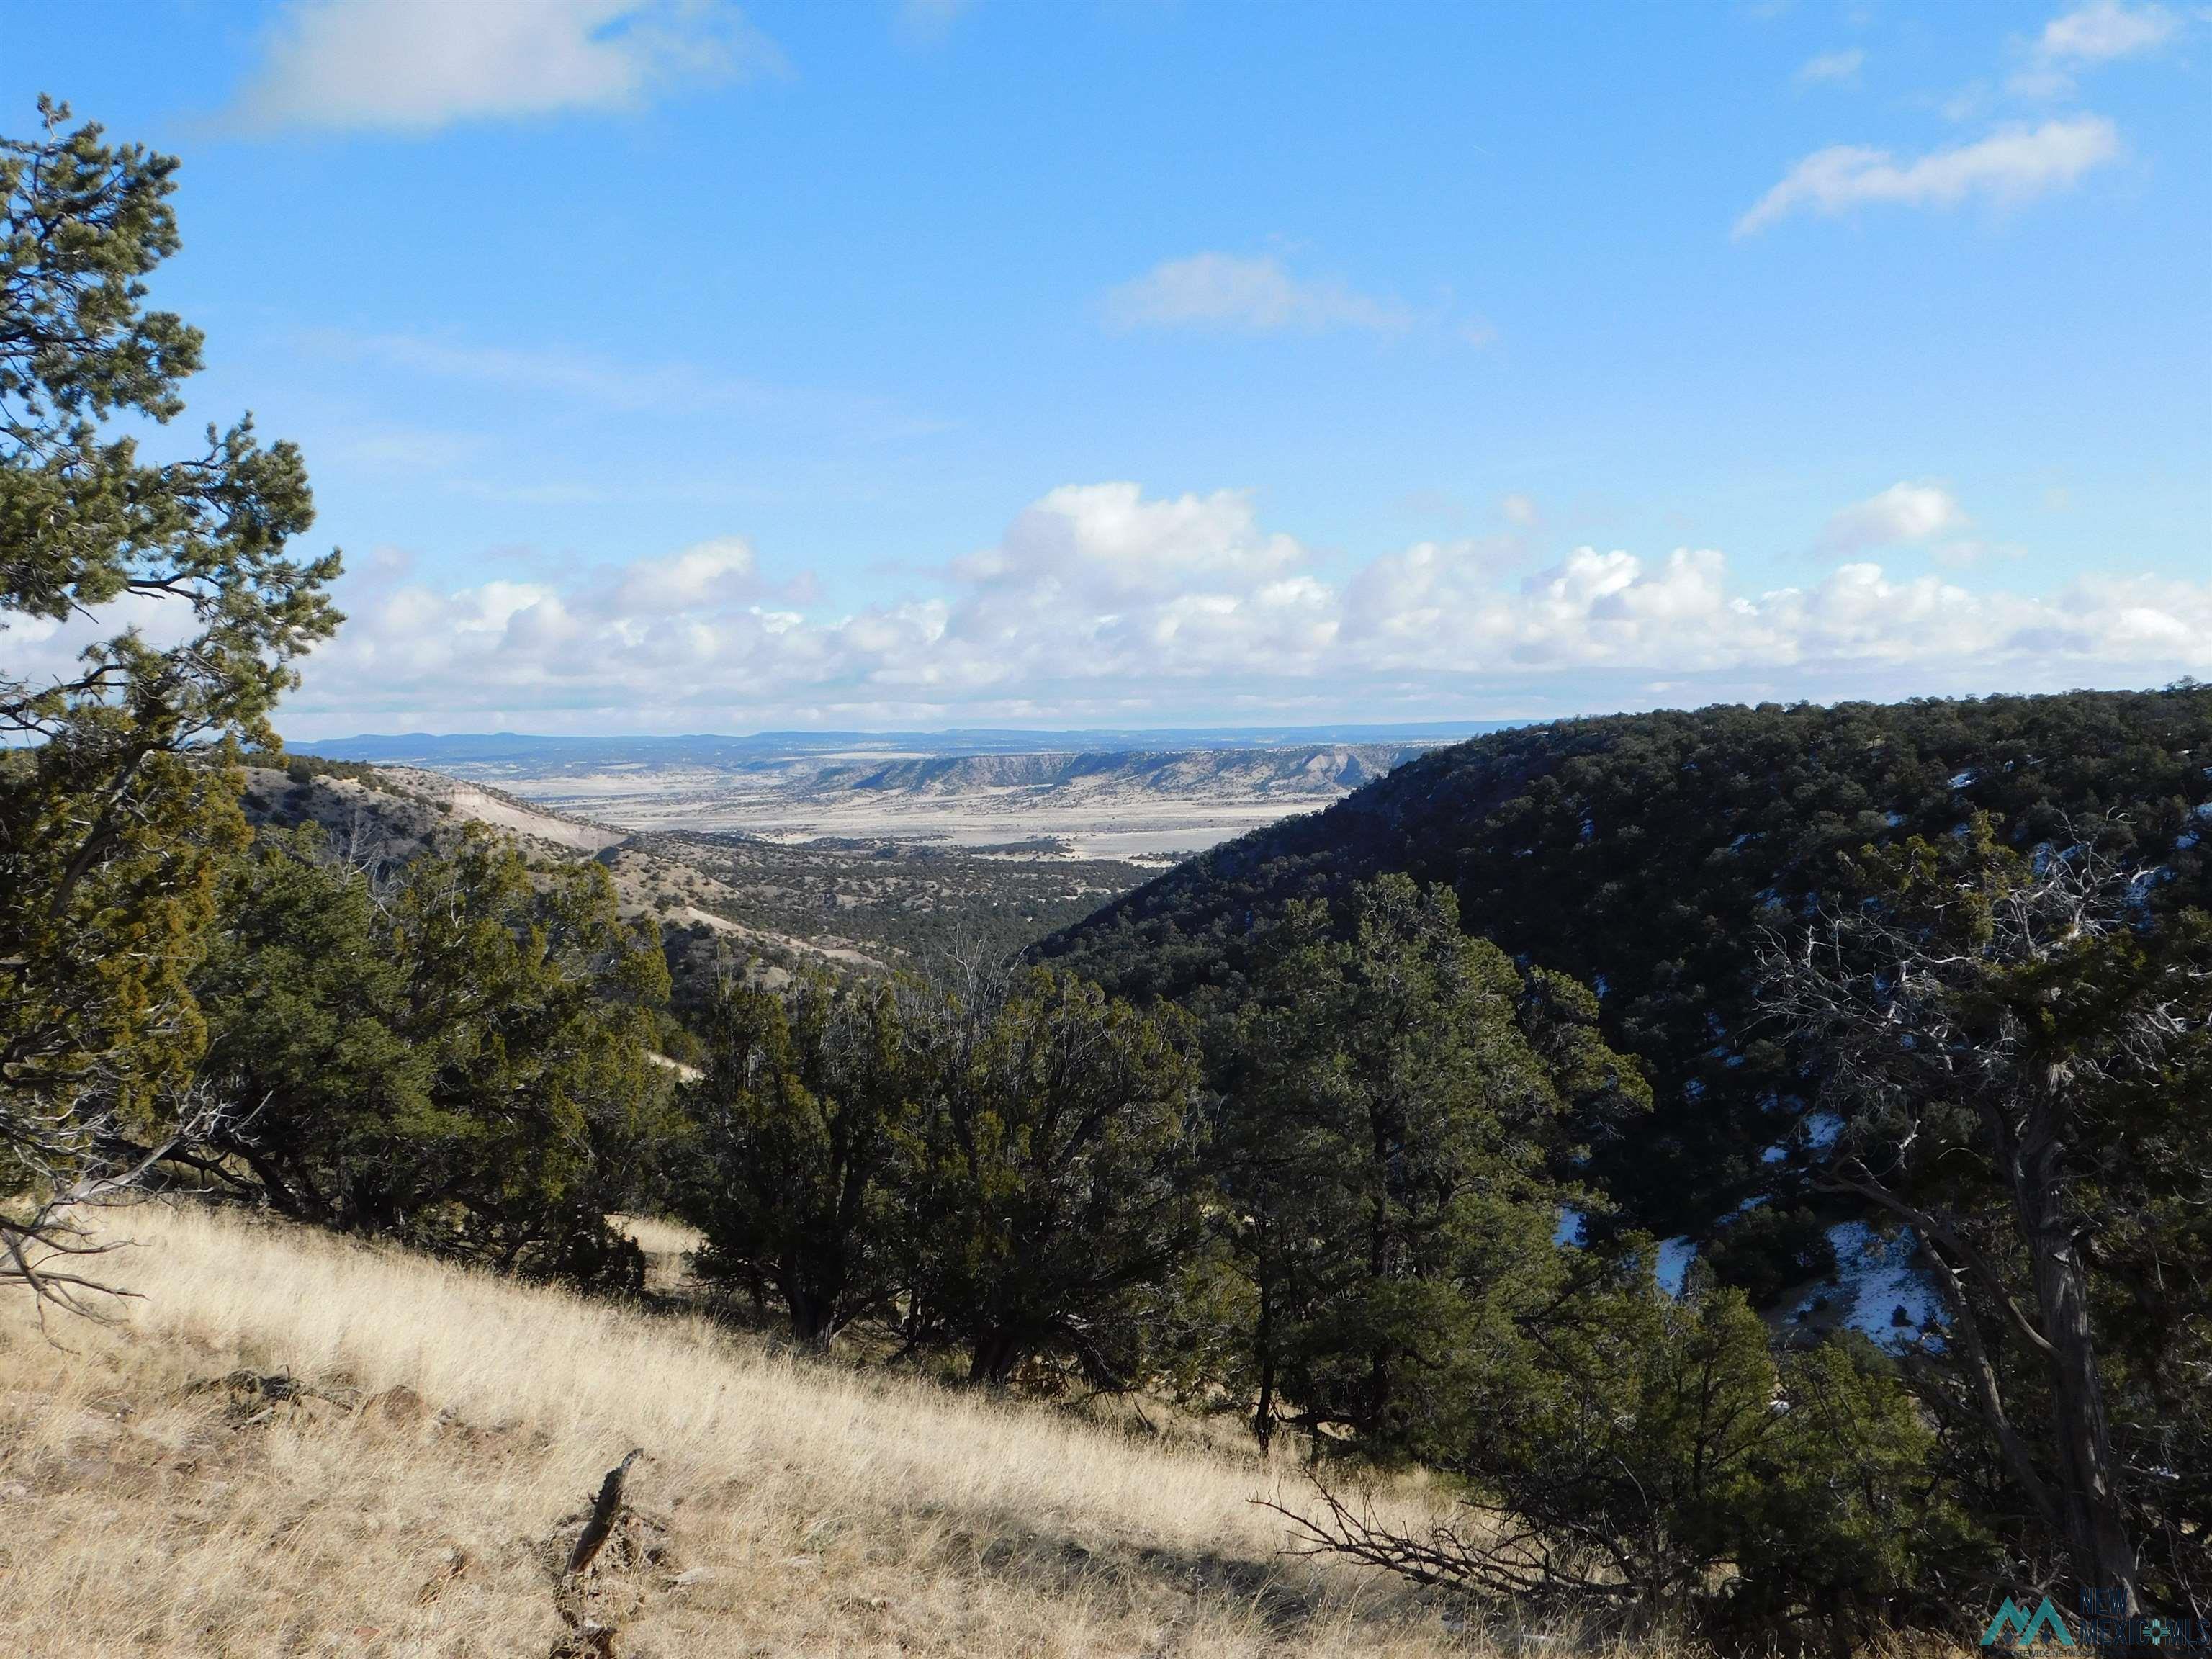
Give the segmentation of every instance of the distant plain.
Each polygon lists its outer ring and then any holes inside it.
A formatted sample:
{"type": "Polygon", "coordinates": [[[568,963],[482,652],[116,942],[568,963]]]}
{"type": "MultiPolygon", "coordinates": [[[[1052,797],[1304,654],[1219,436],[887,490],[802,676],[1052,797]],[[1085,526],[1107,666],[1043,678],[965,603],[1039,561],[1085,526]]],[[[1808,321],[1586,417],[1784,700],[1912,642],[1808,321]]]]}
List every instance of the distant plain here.
{"type": "Polygon", "coordinates": [[[629,831],[733,832],[788,843],[829,838],[933,843],[1024,859],[1111,860],[1158,868],[1295,812],[1316,811],[1425,750],[1488,726],[1474,723],[1448,730],[1343,728],[1303,732],[825,734],[814,738],[573,739],[492,737],[361,738],[302,745],[333,757],[427,767],[629,831]]]}

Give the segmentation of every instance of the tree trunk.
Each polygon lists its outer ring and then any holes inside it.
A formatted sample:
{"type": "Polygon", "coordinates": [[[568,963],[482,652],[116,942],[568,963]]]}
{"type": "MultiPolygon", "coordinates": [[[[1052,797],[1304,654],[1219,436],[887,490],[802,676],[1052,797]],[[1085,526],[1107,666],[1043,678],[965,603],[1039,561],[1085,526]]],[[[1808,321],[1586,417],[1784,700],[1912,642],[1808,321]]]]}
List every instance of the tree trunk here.
{"type": "Polygon", "coordinates": [[[2014,1163],[2015,1200],[2031,1260],[2052,1395],[2053,1430],[2060,1462],[2059,1498],[2069,1556],[2080,1584],[2118,1593],[2128,1615],[2141,1611],[2136,1553],[2129,1537],[2098,1366],[2084,1266],[2063,1206],[2063,1189],[2056,1139],[2045,1135],[2022,1147],[2014,1163]]]}
{"type": "Polygon", "coordinates": [[[786,1298],[791,1330],[795,1341],[817,1351],[827,1348],[836,1332],[831,1303],[796,1285],[787,1291],[786,1298]]]}
{"type": "Polygon", "coordinates": [[[974,1344],[969,1376],[969,1382],[1003,1387],[1025,1356],[1025,1348],[1011,1332],[995,1328],[980,1335],[974,1344]]]}
{"type": "Polygon", "coordinates": [[[1923,1245],[1934,1266],[1932,1275],[1950,1320],[1947,1335],[1960,1346],[1958,1364],[1989,1432],[1996,1441],[2014,1478],[2033,1506],[2044,1524],[2054,1536],[2063,1536],[2064,1522],[2027,1444],[2008,1416],[1997,1376],[1960,1283],[1959,1269],[1923,1239],[1923,1245]]]}
{"type": "Polygon", "coordinates": [[[1257,1334],[1260,1364],[1258,1395],[1252,1426],[1263,1458],[1269,1455],[1274,1424],[1275,1358],[1273,1341],[1271,1296],[1263,1289],[1260,1300],[1257,1334]]]}

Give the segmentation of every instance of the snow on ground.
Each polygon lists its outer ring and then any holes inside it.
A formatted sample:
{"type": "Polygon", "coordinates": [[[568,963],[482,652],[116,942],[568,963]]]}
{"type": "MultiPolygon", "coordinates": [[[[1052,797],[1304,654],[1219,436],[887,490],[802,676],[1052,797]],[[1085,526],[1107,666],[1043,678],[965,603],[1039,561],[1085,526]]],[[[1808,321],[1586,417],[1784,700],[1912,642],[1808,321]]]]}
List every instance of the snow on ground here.
{"type": "Polygon", "coordinates": [[[1830,1226],[1826,1233],[1839,1263],[1834,1289],[1816,1291],[1803,1297],[1794,1312],[1800,1319],[1812,1311],[1814,1302],[1822,1296],[1840,1305],[1839,1323],[1861,1330],[1882,1346],[1897,1346],[1917,1341],[1921,1327],[1942,1323],[1936,1296],[1918,1261],[1917,1241],[1908,1230],[1884,1237],[1863,1222],[1852,1221],[1830,1226]],[[1896,1310],[1904,1308],[1908,1324],[1896,1323],[1896,1310]]]}

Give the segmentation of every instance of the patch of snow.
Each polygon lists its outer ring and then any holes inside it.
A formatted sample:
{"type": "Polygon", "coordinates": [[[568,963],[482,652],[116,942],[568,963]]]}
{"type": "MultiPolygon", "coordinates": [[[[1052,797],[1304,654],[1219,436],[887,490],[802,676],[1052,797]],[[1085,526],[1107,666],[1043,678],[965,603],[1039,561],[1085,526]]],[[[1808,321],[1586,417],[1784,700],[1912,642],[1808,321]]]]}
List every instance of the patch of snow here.
{"type": "Polygon", "coordinates": [[[1579,1249],[1583,1243],[1586,1234],[1586,1218],[1583,1213],[1570,1206],[1563,1206],[1553,1238],[1554,1246],[1579,1249]]]}
{"type": "Polygon", "coordinates": [[[1684,1293],[1689,1268],[1696,1255],[1697,1247],[1686,1235],[1662,1241],[1658,1246],[1655,1273],[1658,1284],[1669,1296],[1679,1297],[1684,1293]]]}
{"type": "Polygon", "coordinates": [[[1917,1263],[1918,1243],[1908,1229],[1885,1238],[1863,1222],[1844,1222],[1828,1228],[1826,1234],[1838,1258],[1837,1280],[1846,1303],[1842,1322],[1865,1334],[1881,1346],[1897,1347],[1917,1343],[1921,1328],[1942,1322],[1936,1297],[1917,1263]],[[1904,1309],[1906,1324],[1896,1323],[1896,1310],[1904,1309]]]}

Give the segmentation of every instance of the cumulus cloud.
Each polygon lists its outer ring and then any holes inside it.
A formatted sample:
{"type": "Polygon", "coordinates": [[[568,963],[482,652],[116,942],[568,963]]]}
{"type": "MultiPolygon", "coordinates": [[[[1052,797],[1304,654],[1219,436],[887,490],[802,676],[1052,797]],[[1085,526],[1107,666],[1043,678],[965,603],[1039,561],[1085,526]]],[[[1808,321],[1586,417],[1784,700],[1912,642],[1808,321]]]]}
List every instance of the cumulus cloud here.
{"type": "Polygon", "coordinates": [[[40,686],[69,679],[82,669],[82,654],[88,647],[126,632],[136,632],[149,646],[165,649],[185,641],[197,629],[190,602],[179,597],[143,593],[128,594],[91,614],[78,612],[63,622],[0,608],[0,681],[40,686]]]}
{"type": "Polygon", "coordinates": [[[1735,225],[1738,238],[1755,234],[1778,220],[1801,210],[1835,216],[1864,205],[1954,206],[1972,197],[2014,203],[2071,185],[2092,170],[2117,160],[2122,150],[2117,128],[2105,117],[2084,116],[2002,130],[1976,142],[1901,161],[1887,151],[1847,144],[1824,149],[1798,161],[1735,225]]]}
{"type": "Polygon", "coordinates": [[[1965,530],[1972,521],[1947,488],[1933,483],[1899,483],[1876,495],[1838,511],[1830,518],[1816,544],[1816,552],[1832,557],[1846,557],[1883,547],[1925,544],[1938,537],[1965,530]]]}
{"type": "Polygon", "coordinates": [[[246,129],[363,129],[420,134],[464,120],[538,117],[564,112],[634,109],[678,84],[724,82],[785,70],[781,52],[732,6],[662,4],[659,0],[394,0],[375,4],[295,0],[280,15],[268,38],[264,62],[234,100],[229,114],[246,129]]]}
{"type": "Polygon", "coordinates": [[[1852,48],[1820,53],[1808,60],[1797,70],[1795,78],[1800,84],[1845,84],[1856,82],[1867,57],[1863,49],[1852,48]]]}
{"type": "MultiPolygon", "coordinates": [[[[744,541],[715,540],[616,569],[444,588],[396,569],[381,587],[343,596],[353,619],[311,662],[288,716],[321,731],[519,723],[617,729],[738,729],[772,723],[936,725],[1040,720],[1187,722],[1197,711],[1325,714],[1462,708],[1504,687],[1570,707],[1615,687],[1707,685],[1711,695],[1788,695],[2148,681],[2212,671],[2212,583],[2102,575],[2048,595],[2025,595],[1930,575],[1901,580],[1855,559],[1808,586],[1747,587],[1719,550],[1682,548],[1657,559],[1584,546],[1516,580],[1504,538],[1419,543],[1340,572],[1297,538],[1263,525],[1249,496],[1235,490],[1157,498],[1121,482],[1056,489],[1017,515],[996,544],[950,566],[933,587],[841,614],[776,598],[744,541]]],[[[1954,504],[1890,493],[1876,498],[1904,531],[1929,538],[1964,520],[1954,504]]]]}
{"type": "Polygon", "coordinates": [[[722,538],[697,544],[670,557],[641,560],[627,568],[617,597],[617,608],[626,615],[654,616],[714,607],[732,599],[751,599],[758,590],[752,580],[756,561],[750,544],[739,538],[722,538]]]}
{"type": "Polygon", "coordinates": [[[1415,313],[1396,300],[1363,294],[1334,277],[1297,277],[1273,255],[1249,257],[1210,252],[1164,262],[1109,294],[1108,317],[1121,326],[1200,327],[1255,332],[1306,331],[1350,329],[1383,334],[1403,333],[1416,321],[1415,313]]]}

